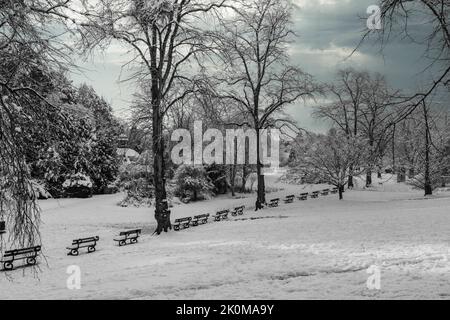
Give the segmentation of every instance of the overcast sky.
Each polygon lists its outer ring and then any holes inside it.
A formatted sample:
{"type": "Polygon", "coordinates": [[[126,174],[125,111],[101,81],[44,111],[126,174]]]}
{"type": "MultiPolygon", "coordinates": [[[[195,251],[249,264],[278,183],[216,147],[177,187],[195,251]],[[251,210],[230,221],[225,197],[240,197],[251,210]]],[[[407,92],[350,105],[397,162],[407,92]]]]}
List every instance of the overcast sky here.
{"type": "MultiPolygon", "coordinates": [[[[371,5],[376,4],[377,0],[295,0],[299,6],[293,13],[295,31],[298,37],[291,50],[292,63],[296,64],[314,76],[317,80],[327,82],[332,80],[336,71],[347,66],[383,73],[391,85],[397,88],[411,91],[420,86],[430,76],[419,72],[427,66],[423,58],[423,47],[406,40],[397,39],[389,44],[381,55],[379,45],[369,42],[349,58],[350,54],[358,44],[366,27],[367,8],[371,5]]],[[[82,74],[74,74],[72,78],[76,84],[84,82],[93,86],[98,93],[111,103],[117,116],[124,117],[129,116],[129,106],[136,87],[131,83],[119,83],[122,65],[127,62],[126,51],[118,45],[113,45],[103,54],[98,54],[91,61],[81,64],[87,70],[82,74]]],[[[303,128],[316,131],[322,131],[327,128],[327,124],[312,118],[310,114],[313,106],[301,103],[287,107],[288,112],[303,128]]],[[[420,33],[427,26],[419,24],[414,26],[414,30],[420,33]]]]}

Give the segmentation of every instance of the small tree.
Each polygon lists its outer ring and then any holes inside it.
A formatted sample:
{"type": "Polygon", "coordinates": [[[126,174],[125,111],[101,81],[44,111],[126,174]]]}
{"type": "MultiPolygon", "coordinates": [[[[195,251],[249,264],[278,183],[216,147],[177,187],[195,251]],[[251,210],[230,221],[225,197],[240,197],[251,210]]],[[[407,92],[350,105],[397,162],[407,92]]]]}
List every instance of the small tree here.
{"type": "Polygon", "coordinates": [[[289,121],[282,118],[285,107],[302,99],[310,98],[320,90],[311,76],[294,65],[290,64],[288,50],[293,33],[291,26],[293,6],[291,2],[286,0],[255,0],[251,1],[235,0],[230,18],[222,20],[221,29],[214,37],[224,63],[225,70],[217,78],[222,82],[221,97],[232,101],[237,104],[245,120],[237,125],[250,127],[256,131],[256,156],[257,192],[256,210],[262,209],[265,202],[265,182],[261,157],[260,131],[272,127],[281,126],[289,121]]]}
{"type": "Polygon", "coordinates": [[[176,194],[181,197],[184,197],[189,194],[192,198],[192,200],[197,201],[200,195],[206,195],[211,193],[214,188],[214,186],[210,181],[207,176],[206,170],[202,166],[198,166],[182,165],[175,171],[174,181],[177,186],[176,194]]]}
{"type": "Polygon", "coordinates": [[[312,144],[308,145],[304,151],[299,163],[315,174],[319,174],[322,180],[327,182],[332,185],[336,186],[339,190],[339,200],[343,199],[344,186],[348,181],[351,168],[354,170],[352,174],[359,174],[356,169],[360,167],[363,162],[364,147],[357,137],[349,137],[343,132],[333,129],[326,135],[321,135],[317,137],[312,144]]]}

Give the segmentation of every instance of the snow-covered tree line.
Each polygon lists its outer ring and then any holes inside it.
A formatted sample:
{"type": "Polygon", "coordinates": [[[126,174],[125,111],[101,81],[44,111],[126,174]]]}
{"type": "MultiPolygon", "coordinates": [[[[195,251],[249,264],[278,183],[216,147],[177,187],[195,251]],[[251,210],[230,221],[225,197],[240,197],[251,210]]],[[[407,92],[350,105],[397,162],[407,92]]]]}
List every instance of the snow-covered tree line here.
{"type": "Polygon", "coordinates": [[[324,135],[304,134],[292,146],[291,158],[298,164],[290,164],[294,167],[290,172],[299,175],[310,182],[325,182],[341,187],[346,183],[350,189],[354,186],[354,177],[365,173],[365,187],[372,187],[372,173],[377,171],[379,179],[384,172],[397,173],[399,182],[404,182],[408,173],[408,182],[424,190],[426,195],[432,194],[433,190],[442,185],[450,167],[448,144],[450,143],[449,130],[449,112],[447,106],[431,101],[430,105],[426,104],[428,100],[423,101],[421,107],[403,116],[404,110],[411,107],[404,102],[401,92],[390,87],[385,79],[380,75],[349,68],[337,72],[335,82],[326,86],[326,94],[331,102],[319,105],[314,113],[317,118],[326,120],[333,129],[324,135]],[[316,178],[311,180],[311,176],[316,178]]]}

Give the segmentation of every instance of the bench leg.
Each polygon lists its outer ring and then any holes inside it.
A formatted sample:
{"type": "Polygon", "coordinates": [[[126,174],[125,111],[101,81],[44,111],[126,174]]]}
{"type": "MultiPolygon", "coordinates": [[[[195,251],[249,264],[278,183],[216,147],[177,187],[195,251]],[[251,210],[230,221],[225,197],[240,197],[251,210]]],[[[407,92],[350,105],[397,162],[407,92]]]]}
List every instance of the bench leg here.
{"type": "Polygon", "coordinates": [[[11,271],[9,270],[13,270],[14,267],[12,261],[10,262],[6,262],[3,264],[4,270],[11,271]]]}
{"type": "Polygon", "coordinates": [[[138,240],[137,238],[133,238],[129,241],[133,244],[135,244],[139,241],[138,240]]]}
{"type": "Polygon", "coordinates": [[[96,250],[95,246],[89,246],[88,249],[88,253],[92,253],[96,251],[96,250]]]}
{"type": "Polygon", "coordinates": [[[126,240],[120,240],[119,242],[119,246],[125,246],[126,244],[126,240]]]}
{"type": "Polygon", "coordinates": [[[175,225],[174,228],[175,231],[179,231],[180,229],[179,225],[175,225]]]}
{"type": "Polygon", "coordinates": [[[27,265],[31,266],[36,264],[36,258],[34,257],[29,257],[28,259],[27,257],[26,263],[27,261],[27,265]]]}
{"type": "Polygon", "coordinates": [[[78,249],[71,249],[71,251],[67,254],[73,256],[78,256],[79,252],[78,249]]]}

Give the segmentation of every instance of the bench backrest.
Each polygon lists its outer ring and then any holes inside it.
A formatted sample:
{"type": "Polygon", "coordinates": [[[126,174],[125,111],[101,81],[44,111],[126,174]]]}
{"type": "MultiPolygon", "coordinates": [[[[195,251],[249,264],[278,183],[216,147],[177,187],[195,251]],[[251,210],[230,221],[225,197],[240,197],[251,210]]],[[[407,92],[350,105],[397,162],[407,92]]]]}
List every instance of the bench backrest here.
{"type": "Polygon", "coordinates": [[[319,191],[315,191],[313,192],[311,193],[313,194],[317,194],[315,195],[319,194],[319,191]]]}
{"type": "Polygon", "coordinates": [[[301,193],[300,196],[308,196],[309,193],[301,193]]]}
{"type": "Polygon", "coordinates": [[[99,241],[99,236],[95,236],[95,237],[84,238],[78,239],[73,240],[73,241],[72,245],[85,244],[83,243],[95,242],[99,241]]]}
{"type": "Polygon", "coordinates": [[[271,199],[270,202],[278,202],[279,200],[279,198],[275,198],[277,199],[271,199]]]}
{"type": "Polygon", "coordinates": [[[7,251],[5,251],[4,257],[8,257],[25,254],[34,253],[41,251],[41,246],[37,246],[33,247],[20,249],[16,249],[7,251]]]}
{"type": "Polygon", "coordinates": [[[330,191],[330,189],[329,189],[325,189],[321,191],[326,192],[330,191]]]}
{"type": "Polygon", "coordinates": [[[227,210],[218,211],[217,214],[218,215],[222,215],[230,213],[229,212],[228,208],[227,210]]]}
{"type": "Polygon", "coordinates": [[[135,229],[137,230],[132,230],[121,232],[120,231],[120,236],[124,236],[134,234],[139,235],[141,233],[141,229],[135,229]]]}
{"type": "Polygon", "coordinates": [[[191,221],[192,219],[192,217],[186,217],[184,218],[180,218],[175,220],[175,223],[183,222],[187,221],[191,221]]]}
{"type": "Polygon", "coordinates": [[[210,214],[204,214],[200,215],[194,216],[195,219],[199,219],[206,218],[210,216],[210,214]]]}
{"type": "Polygon", "coordinates": [[[285,197],[287,198],[294,198],[296,196],[292,195],[288,195],[288,196],[285,197]]]}

